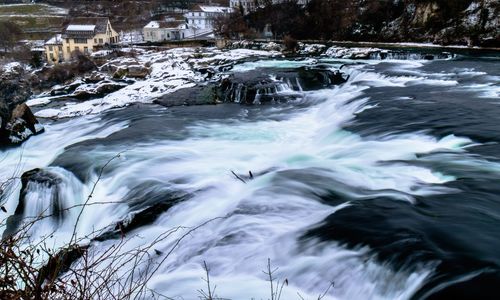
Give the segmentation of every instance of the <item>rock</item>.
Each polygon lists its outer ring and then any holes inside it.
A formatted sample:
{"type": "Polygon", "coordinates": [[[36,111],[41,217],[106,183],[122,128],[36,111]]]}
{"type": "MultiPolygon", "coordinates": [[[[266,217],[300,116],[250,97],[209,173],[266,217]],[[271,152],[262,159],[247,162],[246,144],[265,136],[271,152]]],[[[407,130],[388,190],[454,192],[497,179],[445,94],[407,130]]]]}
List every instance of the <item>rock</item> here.
{"type": "Polygon", "coordinates": [[[85,254],[89,247],[89,245],[79,245],[75,243],[75,244],[69,246],[61,249],[53,255],[51,255],[45,265],[43,265],[37,275],[36,280],[40,285],[47,280],[50,281],[54,281],[62,274],[68,271],[73,263],[79,259],[85,254]]]}
{"type": "Polygon", "coordinates": [[[128,68],[126,67],[118,67],[115,72],[114,72],[112,77],[115,79],[121,79],[125,77],[128,73],[128,68]]]}
{"type": "Polygon", "coordinates": [[[219,100],[216,93],[215,87],[212,85],[200,85],[190,88],[180,89],[172,93],[164,95],[160,98],[153,101],[155,103],[167,107],[187,105],[199,105],[216,104],[219,100]]]}
{"type": "Polygon", "coordinates": [[[42,132],[43,128],[38,122],[32,113],[29,107],[25,103],[31,95],[31,90],[29,81],[29,77],[22,69],[16,70],[4,73],[0,77],[0,146],[6,146],[20,143],[24,141],[32,135],[42,132]]]}
{"type": "Polygon", "coordinates": [[[127,75],[128,77],[139,78],[144,78],[148,76],[150,72],[150,69],[144,66],[140,65],[130,65],[132,66],[128,66],[128,71],[127,75]]]}
{"type": "Polygon", "coordinates": [[[322,54],[325,50],[326,49],[326,45],[320,44],[307,44],[299,43],[299,49],[298,53],[302,55],[318,55],[322,54]]]}
{"type": "Polygon", "coordinates": [[[23,221],[24,213],[27,205],[30,205],[25,198],[30,191],[30,188],[44,187],[44,188],[52,190],[51,197],[52,197],[51,201],[56,220],[62,218],[63,213],[60,209],[60,202],[58,190],[62,179],[58,175],[46,170],[37,168],[26,172],[21,177],[21,187],[19,201],[14,214],[7,219],[7,224],[6,229],[3,234],[4,237],[13,234],[19,227],[23,221]]]}
{"type": "Polygon", "coordinates": [[[49,92],[50,96],[54,96],[67,95],[73,92],[80,86],[84,83],[82,80],[78,79],[69,84],[65,85],[57,85],[52,88],[49,92]]]}
{"type": "Polygon", "coordinates": [[[339,71],[332,71],[319,65],[312,67],[305,67],[290,69],[269,70],[265,68],[249,71],[242,73],[235,73],[228,77],[221,80],[217,88],[217,99],[226,102],[231,102],[243,104],[256,104],[270,102],[279,102],[302,97],[302,91],[313,90],[344,83],[348,78],[339,71]]]}
{"type": "Polygon", "coordinates": [[[282,51],[283,49],[282,45],[279,44],[275,42],[270,42],[266,44],[263,44],[260,46],[260,50],[273,51],[282,51]]]}
{"type": "Polygon", "coordinates": [[[325,54],[323,55],[334,58],[351,59],[368,59],[374,54],[378,53],[382,51],[381,49],[373,48],[349,48],[333,46],[326,50],[325,54]]]}
{"type": "Polygon", "coordinates": [[[118,66],[116,70],[113,74],[113,78],[117,79],[121,79],[125,77],[138,78],[143,79],[147,77],[150,73],[151,69],[147,67],[142,65],[135,64],[133,65],[118,66]]]}
{"type": "Polygon", "coordinates": [[[166,187],[164,183],[151,181],[147,181],[132,188],[123,199],[129,206],[132,213],[124,219],[118,221],[93,240],[100,241],[122,237],[132,230],[139,228],[145,225],[153,223],[158,217],[175,205],[181,202],[188,200],[193,195],[184,192],[166,187]]]}
{"type": "Polygon", "coordinates": [[[12,144],[22,143],[21,142],[27,139],[32,135],[37,134],[43,131],[43,127],[40,125],[28,106],[24,103],[18,105],[12,112],[11,116],[11,120],[6,124],[5,128],[9,133],[9,139],[12,144]]]}
{"type": "Polygon", "coordinates": [[[102,81],[106,79],[106,77],[104,74],[97,72],[92,72],[90,75],[90,76],[84,78],[83,81],[86,83],[97,83],[102,81]]]}
{"type": "Polygon", "coordinates": [[[75,98],[81,100],[87,100],[93,98],[102,97],[108,94],[120,90],[128,85],[125,83],[116,82],[109,80],[105,80],[96,84],[90,85],[83,85],[76,89],[73,94],[69,95],[70,97],[75,98]]]}

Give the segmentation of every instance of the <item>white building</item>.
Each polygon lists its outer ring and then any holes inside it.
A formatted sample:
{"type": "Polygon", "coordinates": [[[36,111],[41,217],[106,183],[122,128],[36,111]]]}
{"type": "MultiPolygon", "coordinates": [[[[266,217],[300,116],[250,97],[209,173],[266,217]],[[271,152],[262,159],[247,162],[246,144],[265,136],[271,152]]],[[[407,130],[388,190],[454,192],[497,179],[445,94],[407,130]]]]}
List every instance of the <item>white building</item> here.
{"type": "Polygon", "coordinates": [[[184,15],[186,17],[186,21],[189,28],[199,31],[199,34],[194,34],[197,35],[211,33],[213,30],[214,19],[218,16],[222,15],[226,15],[232,12],[232,8],[228,7],[214,6],[196,5],[194,8],[184,15]]]}
{"type": "Polygon", "coordinates": [[[188,32],[187,25],[183,20],[167,19],[164,21],[152,21],[147,24],[143,29],[144,41],[149,42],[158,42],[172,40],[180,40],[185,38],[188,32]]]}

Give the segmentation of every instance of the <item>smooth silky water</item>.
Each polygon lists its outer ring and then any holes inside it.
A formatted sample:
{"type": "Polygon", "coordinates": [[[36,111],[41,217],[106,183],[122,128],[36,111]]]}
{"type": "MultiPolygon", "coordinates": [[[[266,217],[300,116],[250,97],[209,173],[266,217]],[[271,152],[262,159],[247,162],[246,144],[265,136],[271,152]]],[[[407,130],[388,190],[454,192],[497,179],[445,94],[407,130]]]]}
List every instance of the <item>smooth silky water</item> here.
{"type": "MultiPolygon", "coordinates": [[[[312,91],[292,91],[302,95],[285,103],[248,106],[229,104],[209,106],[163,108],[155,105],[140,104],[99,114],[57,121],[45,120],[46,132],[30,139],[20,147],[2,151],[0,179],[16,177],[33,168],[42,168],[63,178],[56,196],[64,208],[85,202],[101,169],[108,163],[77,226],[77,234],[82,237],[131,216],[150,206],[180,195],[182,200],[127,235],[130,240],[121,250],[126,251],[151,242],[162,233],[178,226],[186,227],[153,247],[160,253],[167,253],[187,230],[210,221],[186,236],[150,280],[149,287],[173,298],[196,299],[204,285],[202,263],[206,260],[219,297],[235,299],[269,299],[269,285],[263,272],[270,257],[278,279],[289,279],[281,299],[298,299],[297,292],[306,299],[315,299],[335,281],[325,299],[404,299],[446,296],[466,292],[488,295],[500,281],[500,180],[500,135],[499,60],[459,57],[454,59],[430,61],[416,60],[361,61],[308,59],[301,61],[264,60],[235,66],[234,73],[262,68],[272,79],[274,69],[300,67],[320,63],[342,68],[350,77],[346,84],[312,91]],[[254,176],[252,180],[247,177],[250,170],[254,176]]],[[[58,220],[46,219],[32,229],[34,237],[50,236],[55,249],[69,241],[80,208],[74,208],[58,220]]],[[[46,185],[28,185],[26,217],[49,213],[55,191],[46,185]]],[[[11,214],[18,204],[20,184],[18,179],[2,203],[11,214]]],[[[117,243],[120,239],[106,239],[92,244],[93,251],[101,251],[117,243]]],[[[152,263],[161,261],[163,257],[159,255],[152,263]]]]}

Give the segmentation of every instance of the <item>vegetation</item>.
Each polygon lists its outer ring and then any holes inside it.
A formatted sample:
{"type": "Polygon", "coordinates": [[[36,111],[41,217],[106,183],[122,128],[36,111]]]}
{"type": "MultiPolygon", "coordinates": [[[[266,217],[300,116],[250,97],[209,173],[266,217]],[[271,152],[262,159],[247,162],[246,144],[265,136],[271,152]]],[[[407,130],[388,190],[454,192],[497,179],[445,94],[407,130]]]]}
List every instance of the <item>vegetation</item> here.
{"type": "Polygon", "coordinates": [[[218,20],[217,33],[225,37],[250,37],[257,32],[262,33],[269,29],[276,40],[288,36],[302,40],[331,40],[372,41],[387,41],[391,42],[406,41],[432,41],[436,36],[446,43],[441,36],[444,28],[453,33],[452,40],[463,42],[467,39],[474,39],[478,36],[487,33],[500,44],[498,30],[484,27],[487,19],[496,12],[500,12],[500,4],[489,4],[489,11],[483,7],[476,26],[466,27],[464,12],[474,0],[401,0],[397,1],[363,0],[346,1],[342,0],[311,0],[304,6],[298,4],[296,0],[290,0],[278,3],[266,0],[259,0],[261,7],[247,15],[237,12],[225,20],[218,20]]]}
{"type": "Polygon", "coordinates": [[[9,21],[4,21],[0,20],[0,47],[4,52],[8,52],[10,50],[15,46],[17,42],[22,36],[23,32],[21,28],[14,23],[9,21]]]}
{"type": "Polygon", "coordinates": [[[19,15],[43,15],[41,14],[51,15],[61,11],[60,9],[51,6],[40,4],[20,4],[18,5],[0,6],[0,15],[12,15],[16,14],[19,15]]]}

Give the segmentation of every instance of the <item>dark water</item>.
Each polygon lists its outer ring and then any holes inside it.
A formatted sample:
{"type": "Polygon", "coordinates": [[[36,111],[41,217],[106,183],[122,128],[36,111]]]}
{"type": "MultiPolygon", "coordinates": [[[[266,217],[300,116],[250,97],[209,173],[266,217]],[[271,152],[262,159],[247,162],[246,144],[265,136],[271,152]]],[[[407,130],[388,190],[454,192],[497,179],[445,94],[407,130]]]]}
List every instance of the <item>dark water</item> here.
{"type": "MultiPolygon", "coordinates": [[[[220,296],[235,299],[267,298],[267,283],[261,271],[269,257],[279,269],[276,276],[290,280],[284,299],[295,299],[298,291],[312,299],[324,291],[331,280],[336,285],[328,294],[329,299],[496,299],[500,276],[500,59],[460,56],[450,60],[419,61],[340,61],[319,59],[315,61],[257,61],[234,67],[239,79],[254,74],[275,80],[277,75],[312,64],[334,69],[346,63],[342,70],[350,76],[347,83],[300,91],[300,84],[292,79],[290,89],[272,90],[280,100],[256,105],[229,104],[166,108],[152,104],[139,104],[97,115],[46,123],[47,134],[30,139],[24,147],[25,159],[24,168],[43,167],[63,177],[66,191],[82,201],[100,169],[118,152],[124,155],[108,165],[94,197],[98,201],[115,201],[119,204],[86,210],[78,230],[82,235],[94,227],[105,226],[148,208],[131,230],[137,236],[132,245],[140,245],[163,230],[181,225],[196,226],[210,218],[225,216],[224,220],[213,222],[191,235],[155,277],[151,287],[173,297],[181,295],[188,299],[195,299],[204,260],[210,263],[220,296]],[[232,170],[248,182],[243,183],[232,175],[232,170]],[[255,174],[253,181],[247,176],[249,169],[255,174]]],[[[5,166],[13,169],[18,153],[9,149],[5,166]]],[[[93,247],[102,249],[116,242],[111,235],[93,247]]],[[[69,216],[66,224],[58,224],[62,241],[73,219],[69,216]]],[[[167,252],[173,240],[156,247],[167,252]]]]}
{"type": "MultiPolygon", "coordinates": [[[[467,149],[467,159],[447,153],[422,154],[409,163],[426,166],[454,176],[457,180],[444,184],[455,191],[450,194],[416,197],[416,203],[396,202],[389,198],[379,197],[356,202],[351,206],[328,217],[323,224],[309,231],[304,237],[318,236],[322,239],[340,241],[350,247],[368,245],[381,261],[389,261],[392,268],[411,268],[419,264],[430,262],[436,263],[436,271],[412,298],[417,299],[496,299],[498,295],[497,287],[500,282],[500,177],[498,166],[500,155],[500,101],[498,94],[500,83],[498,59],[483,59],[459,58],[452,61],[436,61],[417,69],[419,73],[432,77],[456,80],[459,84],[449,87],[435,86],[417,83],[411,86],[371,88],[365,93],[371,97],[369,103],[377,104],[376,108],[358,114],[354,122],[347,129],[365,136],[383,136],[389,133],[407,133],[422,131],[437,137],[452,135],[468,137],[478,144],[467,149]],[[474,88],[463,88],[479,84],[489,85],[480,92],[474,88]],[[483,74],[462,74],[466,68],[483,74]],[[477,162],[481,158],[489,162],[477,162]],[[402,101],[399,97],[409,97],[402,101]]],[[[393,75],[411,75],[416,73],[392,69],[383,63],[371,68],[377,72],[393,75]]],[[[323,198],[325,202],[338,203],[340,196],[334,193],[323,198]]],[[[353,199],[341,199],[348,202],[353,199]]]]}

